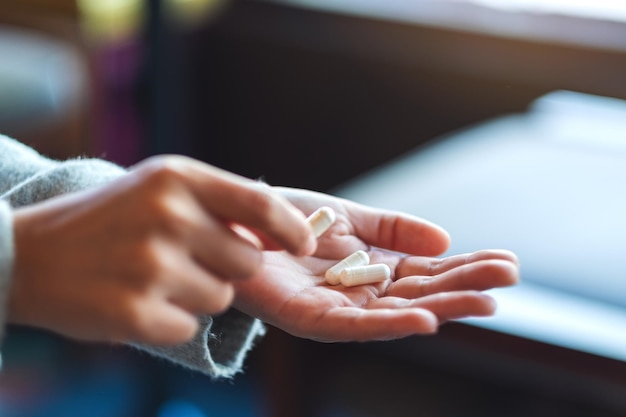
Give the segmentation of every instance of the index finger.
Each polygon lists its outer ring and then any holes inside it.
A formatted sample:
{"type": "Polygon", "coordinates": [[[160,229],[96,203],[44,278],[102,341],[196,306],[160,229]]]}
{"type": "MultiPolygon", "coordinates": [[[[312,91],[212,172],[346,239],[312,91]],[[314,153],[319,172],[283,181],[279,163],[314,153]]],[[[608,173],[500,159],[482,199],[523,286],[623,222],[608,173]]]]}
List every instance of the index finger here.
{"type": "Polygon", "coordinates": [[[314,251],[317,243],[312,231],[306,222],[304,214],[285,199],[264,184],[194,160],[190,160],[189,164],[185,164],[185,170],[192,186],[192,191],[204,208],[224,221],[239,224],[247,228],[260,237],[262,241],[269,241],[295,255],[308,255],[314,251]]]}

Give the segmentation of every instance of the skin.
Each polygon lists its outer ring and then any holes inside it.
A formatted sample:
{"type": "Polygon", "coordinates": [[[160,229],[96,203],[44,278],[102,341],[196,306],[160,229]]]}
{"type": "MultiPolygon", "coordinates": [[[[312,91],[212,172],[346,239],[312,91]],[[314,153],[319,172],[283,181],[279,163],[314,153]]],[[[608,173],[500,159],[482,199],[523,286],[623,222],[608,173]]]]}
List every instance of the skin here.
{"type": "Polygon", "coordinates": [[[295,256],[310,254],[315,250],[316,242],[303,214],[279,195],[263,185],[184,157],[167,156],[149,159],[133,168],[129,174],[104,187],[59,197],[14,212],[14,235],[16,251],[12,288],[9,296],[8,317],[10,322],[45,328],[74,338],[95,341],[137,341],[155,344],[175,344],[189,340],[198,330],[197,313],[216,314],[228,309],[234,297],[234,282],[248,278],[257,272],[263,259],[262,249],[284,249],[295,256]]]}
{"type": "Polygon", "coordinates": [[[480,291],[514,284],[518,278],[518,264],[514,253],[492,250],[442,259],[435,257],[448,249],[449,237],[443,229],[422,219],[400,213],[378,210],[330,196],[303,190],[270,187],[182,156],[161,156],[148,159],[129,170],[129,174],[105,186],[56,198],[14,211],[14,234],[16,250],[13,284],[9,295],[8,312],[9,322],[45,328],[81,340],[175,344],[190,340],[198,330],[197,314],[219,314],[231,306],[295,335],[321,341],[382,340],[435,332],[438,326],[450,319],[494,314],[495,301],[480,291]],[[343,257],[359,249],[367,250],[373,262],[386,262],[394,274],[389,282],[350,288],[325,285],[323,272],[343,257]],[[321,206],[331,206],[338,216],[330,230],[316,240],[305,217],[321,206]]]}
{"type": "Polygon", "coordinates": [[[519,280],[519,267],[516,255],[507,250],[487,250],[441,258],[433,257],[447,250],[450,240],[448,234],[438,226],[419,218],[400,213],[378,210],[334,197],[304,190],[282,189],[282,193],[296,206],[308,214],[322,206],[334,208],[338,220],[318,239],[318,248],[313,256],[295,257],[283,252],[266,253],[261,271],[250,280],[236,284],[235,306],[243,311],[296,336],[327,342],[345,341],[387,340],[418,334],[428,334],[436,332],[439,326],[449,320],[472,316],[488,316],[494,313],[496,305],[492,298],[480,291],[513,285],[519,280]],[[392,278],[386,282],[355,287],[333,286],[326,284],[323,276],[326,270],[345,257],[360,249],[369,253],[372,263],[387,263],[392,269],[392,278]]]}

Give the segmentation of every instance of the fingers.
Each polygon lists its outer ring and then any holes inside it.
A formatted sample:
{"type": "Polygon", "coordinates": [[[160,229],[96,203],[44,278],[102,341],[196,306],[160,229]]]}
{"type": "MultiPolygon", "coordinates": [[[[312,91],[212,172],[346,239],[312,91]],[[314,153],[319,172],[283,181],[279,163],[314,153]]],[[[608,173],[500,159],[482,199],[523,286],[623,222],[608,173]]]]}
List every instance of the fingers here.
{"type": "Polygon", "coordinates": [[[409,276],[398,279],[387,287],[387,295],[413,299],[439,293],[467,290],[475,290],[480,291],[488,289],[513,285],[518,281],[518,269],[515,263],[508,260],[494,259],[481,260],[449,268],[441,268],[444,272],[434,276],[409,276]]]}
{"type": "Polygon", "coordinates": [[[254,231],[271,246],[283,248],[295,255],[307,255],[313,252],[316,246],[316,241],[303,213],[295,208],[285,199],[268,187],[260,183],[187,158],[171,157],[162,162],[163,166],[160,169],[165,171],[165,175],[184,178],[184,181],[191,185],[192,191],[205,210],[226,221],[240,224],[254,231]]]}
{"type": "Polygon", "coordinates": [[[329,330],[335,331],[325,336],[330,337],[359,340],[378,340],[399,338],[414,334],[425,334],[436,331],[437,326],[450,320],[471,317],[492,316],[496,311],[496,300],[480,291],[492,288],[511,285],[518,281],[518,261],[514,254],[507,251],[488,250],[465,255],[455,256],[441,260],[436,260],[425,258],[406,258],[404,265],[399,265],[398,270],[403,274],[417,271],[429,275],[423,276],[411,275],[400,278],[388,285],[383,296],[379,298],[374,297],[361,304],[361,309],[339,308],[328,314],[328,319],[333,318],[329,330]],[[437,318],[437,323],[433,328],[427,318],[429,314],[437,318]]]}
{"type": "Polygon", "coordinates": [[[163,302],[164,303],[153,303],[142,306],[142,311],[137,316],[139,320],[134,322],[130,320],[126,322],[127,326],[125,332],[119,336],[117,342],[140,341],[143,343],[155,345],[177,345],[188,341],[194,337],[200,327],[196,317],[178,306],[163,302]]]}
{"type": "Polygon", "coordinates": [[[210,274],[190,260],[182,256],[177,259],[176,265],[163,265],[160,276],[154,278],[160,283],[144,289],[139,288],[136,292],[119,298],[121,302],[110,307],[115,311],[105,322],[118,324],[111,329],[114,339],[121,342],[134,341],[155,344],[178,344],[190,340],[198,330],[197,314],[216,314],[225,311],[231,304],[234,297],[234,286],[210,274]]]}
{"type": "MultiPolygon", "coordinates": [[[[262,258],[262,245],[255,236],[247,229],[236,224],[231,225],[205,212],[189,194],[181,193],[162,197],[155,203],[144,204],[146,213],[141,215],[141,220],[148,241],[155,239],[163,242],[167,242],[176,256],[191,256],[208,271],[225,280],[248,278],[258,271],[262,258]]],[[[142,233],[139,238],[144,238],[142,233]]]]}
{"type": "Polygon", "coordinates": [[[325,322],[317,327],[315,340],[328,342],[347,341],[360,341],[389,340],[396,339],[416,334],[431,334],[436,332],[438,323],[436,318],[433,314],[426,310],[414,308],[401,309],[389,308],[373,309],[369,310],[353,307],[341,307],[330,310],[321,320],[325,322]]]}
{"type": "Polygon", "coordinates": [[[178,156],[161,156],[150,158],[133,168],[140,183],[152,191],[152,195],[173,195],[180,196],[186,192],[191,193],[196,203],[200,205],[207,215],[213,216],[228,224],[239,224],[254,232],[267,247],[265,249],[285,249],[294,255],[309,255],[315,250],[317,243],[311,229],[306,223],[304,214],[293,206],[271,188],[257,182],[186,157],[178,156]]]}
{"type": "Polygon", "coordinates": [[[358,205],[352,205],[350,210],[356,234],[367,243],[374,246],[395,251],[416,255],[429,256],[436,256],[446,251],[450,243],[450,238],[447,232],[439,226],[420,218],[397,212],[376,210],[358,205]]]}
{"type": "MultiPolygon", "coordinates": [[[[362,307],[338,307],[330,310],[314,324],[316,340],[329,342],[338,341],[356,341],[389,340],[397,339],[412,335],[423,335],[435,333],[439,325],[447,321],[468,317],[490,316],[495,313],[496,303],[490,296],[474,291],[461,291],[457,292],[437,294],[417,299],[408,299],[396,297],[385,297],[374,299],[362,307]]],[[[295,336],[310,337],[309,333],[301,335],[294,331],[295,336]]]]}
{"type": "Polygon", "coordinates": [[[311,229],[306,223],[306,219],[302,212],[294,208],[286,201],[266,187],[260,187],[255,184],[240,185],[226,182],[217,181],[211,187],[211,195],[204,202],[205,208],[220,217],[245,226],[254,232],[265,244],[266,249],[282,248],[295,255],[301,256],[311,254],[316,246],[316,241],[311,229]]]}
{"type": "Polygon", "coordinates": [[[252,241],[253,238],[243,235],[244,232],[227,227],[223,223],[205,219],[206,221],[195,229],[191,250],[193,258],[208,271],[223,279],[230,280],[235,280],[248,278],[257,272],[261,265],[262,255],[260,248],[252,241]]]}
{"type": "Polygon", "coordinates": [[[517,256],[512,252],[505,250],[494,249],[484,250],[471,253],[455,255],[441,259],[424,257],[405,257],[396,268],[396,274],[399,276],[417,275],[428,276],[434,276],[445,272],[457,267],[481,260],[488,260],[497,259],[509,261],[516,265],[520,265],[517,256]]]}
{"type": "Polygon", "coordinates": [[[408,299],[393,297],[385,297],[375,300],[368,304],[368,308],[382,309],[399,308],[416,308],[428,310],[436,316],[441,324],[449,320],[471,317],[489,316],[495,314],[496,304],[494,299],[488,295],[475,291],[458,291],[447,293],[439,293],[417,299],[408,299]]]}
{"type": "Polygon", "coordinates": [[[191,313],[199,313],[216,314],[225,311],[232,303],[234,296],[234,288],[232,284],[221,279],[209,273],[204,269],[196,265],[194,261],[190,259],[186,262],[181,258],[176,272],[172,271],[171,275],[164,277],[164,282],[160,290],[163,294],[163,298],[169,302],[191,313]]]}

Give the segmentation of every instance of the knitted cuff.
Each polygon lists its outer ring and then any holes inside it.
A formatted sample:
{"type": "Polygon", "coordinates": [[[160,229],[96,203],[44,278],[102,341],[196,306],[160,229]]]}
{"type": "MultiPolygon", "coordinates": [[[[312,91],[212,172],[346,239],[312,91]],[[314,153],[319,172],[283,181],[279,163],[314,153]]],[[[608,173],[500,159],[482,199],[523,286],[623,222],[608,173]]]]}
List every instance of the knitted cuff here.
{"type": "Polygon", "coordinates": [[[214,378],[231,378],[236,374],[242,371],[244,359],[249,351],[254,345],[255,340],[265,334],[265,327],[260,320],[253,318],[231,308],[225,314],[214,319],[209,316],[199,316],[200,329],[194,339],[184,344],[173,346],[155,346],[140,344],[129,344],[134,347],[170,361],[189,369],[201,372],[214,378]]]}

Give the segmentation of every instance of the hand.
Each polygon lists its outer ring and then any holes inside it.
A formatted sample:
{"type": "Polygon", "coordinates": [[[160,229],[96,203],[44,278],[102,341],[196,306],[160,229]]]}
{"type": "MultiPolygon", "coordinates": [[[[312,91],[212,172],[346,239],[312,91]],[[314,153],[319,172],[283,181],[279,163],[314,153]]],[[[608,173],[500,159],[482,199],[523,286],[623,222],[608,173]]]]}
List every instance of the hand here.
{"type": "Polygon", "coordinates": [[[481,290],[512,285],[518,281],[518,261],[513,253],[501,250],[486,250],[442,259],[433,257],[444,252],[449,244],[449,236],[440,227],[413,216],[370,208],[331,196],[302,190],[280,189],[283,194],[307,215],[320,206],[329,206],[335,210],[337,219],[333,226],[319,238],[317,251],[313,256],[295,257],[283,252],[265,253],[263,270],[250,280],[236,283],[235,307],[293,335],[321,341],[360,341],[393,339],[415,334],[435,333],[439,325],[449,320],[470,316],[487,316],[494,313],[496,302],[481,290]],[[331,286],[325,283],[324,274],[327,269],[343,258],[359,249],[367,251],[373,263],[387,263],[392,271],[392,278],[386,282],[355,287],[331,286]]]}
{"type": "Polygon", "coordinates": [[[181,343],[191,338],[197,331],[196,314],[217,314],[229,307],[233,298],[233,283],[257,273],[262,261],[262,250],[285,249],[296,255],[310,254],[315,250],[316,241],[305,221],[305,216],[269,187],[184,157],[154,157],[136,166],[126,175],[103,187],[58,197],[14,212],[14,228],[16,255],[8,315],[10,322],[41,327],[75,338],[98,341],[131,341],[158,344],[181,343]]]}

